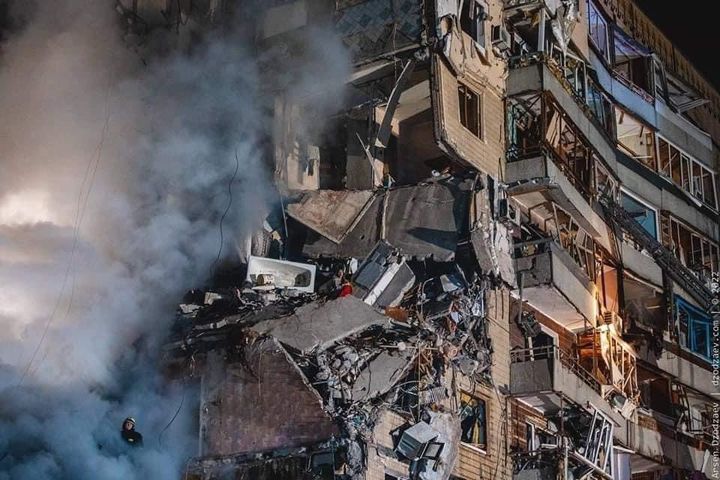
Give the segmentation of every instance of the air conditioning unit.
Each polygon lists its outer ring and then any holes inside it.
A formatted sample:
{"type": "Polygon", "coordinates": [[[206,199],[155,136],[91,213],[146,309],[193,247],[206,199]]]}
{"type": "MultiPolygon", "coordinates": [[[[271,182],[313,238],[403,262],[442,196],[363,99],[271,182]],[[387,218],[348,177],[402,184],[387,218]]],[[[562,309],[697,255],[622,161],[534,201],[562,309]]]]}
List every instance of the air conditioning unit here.
{"type": "Polygon", "coordinates": [[[511,38],[509,32],[501,25],[493,25],[491,31],[491,42],[493,47],[497,49],[501,52],[506,52],[510,50],[511,44],[511,38]]]}
{"type": "Polygon", "coordinates": [[[422,421],[404,431],[396,448],[396,451],[409,460],[416,460],[424,457],[434,459],[438,458],[443,448],[443,444],[435,441],[439,434],[426,422],[422,421]]]}

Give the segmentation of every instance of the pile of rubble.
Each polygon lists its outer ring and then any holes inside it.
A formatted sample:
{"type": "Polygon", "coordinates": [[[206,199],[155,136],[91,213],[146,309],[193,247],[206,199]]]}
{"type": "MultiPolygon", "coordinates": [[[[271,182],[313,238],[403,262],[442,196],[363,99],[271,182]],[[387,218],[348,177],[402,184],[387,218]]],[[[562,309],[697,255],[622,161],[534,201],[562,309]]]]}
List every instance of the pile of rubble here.
{"type": "Polygon", "coordinates": [[[492,344],[488,332],[484,294],[496,286],[491,278],[478,275],[476,265],[462,267],[453,261],[417,260],[381,238],[363,259],[351,257],[315,258],[311,264],[251,256],[241,286],[189,292],[178,310],[175,329],[165,348],[170,362],[182,362],[189,358],[203,366],[201,400],[201,457],[194,467],[205,472],[226,464],[229,455],[237,461],[254,451],[252,458],[276,459],[278,447],[296,447],[288,437],[303,437],[295,443],[334,445],[333,478],[360,478],[367,466],[368,449],[378,417],[385,410],[396,412],[408,420],[403,432],[397,431],[393,456],[407,462],[411,478],[448,478],[458,455],[462,415],[450,400],[455,374],[491,384],[492,344]],[[263,417],[262,404],[269,390],[278,390],[276,397],[295,396],[296,401],[275,407],[290,419],[284,424],[280,418],[266,436],[256,429],[257,439],[239,438],[238,427],[231,433],[226,420],[218,421],[218,417],[263,417]],[[316,421],[311,431],[298,432],[296,425],[316,421]],[[246,387],[257,383],[259,392],[246,387]],[[314,410],[314,401],[322,410],[314,410]]]}

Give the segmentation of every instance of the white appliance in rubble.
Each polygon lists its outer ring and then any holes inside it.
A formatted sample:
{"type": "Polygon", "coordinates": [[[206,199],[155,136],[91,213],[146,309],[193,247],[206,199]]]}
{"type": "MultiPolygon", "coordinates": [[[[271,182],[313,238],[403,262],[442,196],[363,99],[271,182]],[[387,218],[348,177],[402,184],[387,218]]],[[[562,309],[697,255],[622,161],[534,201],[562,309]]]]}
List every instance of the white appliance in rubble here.
{"type": "Polygon", "coordinates": [[[316,266],[314,265],[254,256],[249,256],[246,280],[252,283],[252,288],[258,290],[289,289],[295,290],[307,293],[313,293],[315,284],[316,266]]]}

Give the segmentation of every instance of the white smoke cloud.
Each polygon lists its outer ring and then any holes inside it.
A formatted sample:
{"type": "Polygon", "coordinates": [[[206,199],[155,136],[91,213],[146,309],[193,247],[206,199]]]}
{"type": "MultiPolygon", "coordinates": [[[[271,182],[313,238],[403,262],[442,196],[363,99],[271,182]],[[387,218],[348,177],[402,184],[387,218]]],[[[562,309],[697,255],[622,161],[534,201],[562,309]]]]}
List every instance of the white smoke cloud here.
{"type": "MultiPolygon", "coordinates": [[[[187,53],[151,58],[146,64],[122,42],[112,1],[64,0],[32,4],[24,28],[10,36],[0,47],[0,479],[179,478],[187,458],[197,452],[193,395],[167,383],[158,372],[155,351],[172,320],[175,305],[186,289],[205,283],[219,249],[219,221],[228,203],[227,188],[238,157],[241,168],[233,184],[233,203],[224,222],[226,255],[234,251],[233,244],[258,227],[276,195],[263,156],[263,142],[271,130],[268,108],[273,105],[249,45],[231,33],[208,41],[187,53]],[[129,451],[119,439],[120,422],[127,415],[136,416],[147,446],[129,451]],[[159,437],[181,401],[185,407],[171,426],[159,437]]],[[[302,96],[313,88],[336,100],[348,68],[340,43],[326,35],[315,35],[304,72],[294,76],[279,72],[276,79],[294,87],[302,96]]]]}

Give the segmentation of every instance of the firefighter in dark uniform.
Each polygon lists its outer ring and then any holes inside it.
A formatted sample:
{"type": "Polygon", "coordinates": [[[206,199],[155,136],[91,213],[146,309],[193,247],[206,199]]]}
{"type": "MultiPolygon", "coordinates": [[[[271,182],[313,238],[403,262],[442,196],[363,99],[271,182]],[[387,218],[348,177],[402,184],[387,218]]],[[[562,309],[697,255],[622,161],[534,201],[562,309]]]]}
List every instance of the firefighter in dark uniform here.
{"type": "Polygon", "coordinates": [[[124,420],[122,427],[121,434],[123,440],[127,443],[135,447],[142,446],[143,442],[143,438],[141,434],[135,430],[135,425],[136,423],[134,418],[129,417],[124,420]]]}

